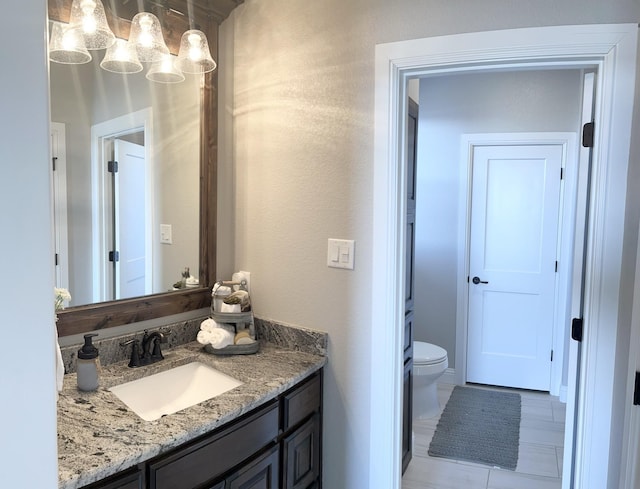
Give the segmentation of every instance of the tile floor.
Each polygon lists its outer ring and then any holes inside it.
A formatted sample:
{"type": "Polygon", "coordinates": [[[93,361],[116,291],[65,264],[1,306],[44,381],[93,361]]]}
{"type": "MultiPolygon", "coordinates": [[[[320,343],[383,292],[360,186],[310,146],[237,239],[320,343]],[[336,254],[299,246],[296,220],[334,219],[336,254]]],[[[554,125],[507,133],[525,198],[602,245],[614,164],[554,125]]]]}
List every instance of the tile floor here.
{"type": "MultiPolygon", "coordinates": [[[[564,435],[565,404],[559,403],[558,398],[542,393],[527,391],[517,391],[521,393],[522,405],[518,466],[515,471],[505,470],[468,462],[441,458],[429,457],[427,451],[440,416],[427,420],[419,420],[413,422],[414,440],[413,457],[402,479],[402,489],[561,489],[564,435]]],[[[454,386],[447,384],[438,384],[438,393],[441,406],[445,406],[454,386]]]]}

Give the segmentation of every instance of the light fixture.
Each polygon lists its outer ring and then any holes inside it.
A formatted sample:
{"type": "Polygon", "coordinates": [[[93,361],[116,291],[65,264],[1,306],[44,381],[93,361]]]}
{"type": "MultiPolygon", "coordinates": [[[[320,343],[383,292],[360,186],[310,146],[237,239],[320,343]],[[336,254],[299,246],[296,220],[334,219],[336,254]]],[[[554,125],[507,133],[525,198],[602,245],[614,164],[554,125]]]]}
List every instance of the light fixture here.
{"type": "Polygon", "coordinates": [[[106,18],[104,7],[101,0],[73,0],[70,17],[69,29],[80,31],[83,37],[86,49],[90,50],[105,49],[112,45],[115,41],[115,36],[109,27],[106,18]]]}
{"type": "Polygon", "coordinates": [[[85,46],[83,37],[79,31],[74,29],[70,29],[65,25],[55,22],[52,27],[51,36],[49,43],[49,59],[55,62],[65,64],[81,64],[88,63],[92,58],[85,46]]]}
{"type": "Polygon", "coordinates": [[[73,0],[71,8],[70,22],[67,26],[53,21],[51,37],[49,44],[49,57],[52,62],[71,64],[81,64],[90,62],[92,57],[88,50],[108,49],[100,65],[105,70],[117,73],[137,73],[143,70],[142,62],[153,63],[146,76],[148,80],[164,83],[178,83],[185,79],[183,73],[201,74],[213,71],[217,66],[211,55],[205,34],[199,30],[188,30],[182,36],[177,59],[170,54],[163,38],[160,22],[156,16],[147,12],[140,12],[133,17],[128,41],[116,38],[107,23],[104,7],[101,0],[73,0]]]}
{"type": "Polygon", "coordinates": [[[178,83],[184,81],[185,77],[182,73],[176,66],[174,60],[174,56],[170,54],[166,54],[161,61],[153,63],[146,75],[146,78],[154,82],[167,83],[178,83]]]}
{"type": "Polygon", "coordinates": [[[132,21],[130,33],[129,41],[135,48],[137,52],[138,58],[141,62],[152,62],[161,61],[164,55],[170,53],[163,38],[159,20],[155,15],[147,12],[142,12],[135,15],[132,21]]]}
{"type": "Polygon", "coordinates": [[[188,30],[182,36],[176,65],[183,73],[198,74],[213,71],[216,67],[216,63],[212,58],[210,53],[207,39],[204,33],[198,30],[188,30]]]}
{"type": "Polygon", "coordinates": [[[135,48],[126,41],[122,39],[116,39],[116,42],[110,47],[107,50],[104,58],[100,64],[101,68],[114,73],[129,74],[141,72],[143,68],[138,59],[135,48]]]}

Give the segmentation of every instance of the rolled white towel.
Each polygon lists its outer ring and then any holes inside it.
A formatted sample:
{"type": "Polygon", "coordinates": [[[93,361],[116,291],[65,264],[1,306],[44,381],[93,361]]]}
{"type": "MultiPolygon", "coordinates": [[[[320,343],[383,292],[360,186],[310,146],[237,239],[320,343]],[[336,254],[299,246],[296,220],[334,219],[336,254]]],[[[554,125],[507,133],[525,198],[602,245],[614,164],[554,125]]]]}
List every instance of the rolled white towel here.
{"type": "Polygon", "coordinates": [[[215,328],[219,326],[218,325],[215,320],[211,319],[213,318],[209,318],[202,321],[200,326],[200,330],[202,331],[206,331],[210,332],[211,331],[215,328]]]}
{"type": "Polygon", "coordinates": [[[212,335],[211,331],[201,330],[200,330],[197,335],[197,340],[200,344],[205,345],[210,344],[212,336],[212,335]]]}
{"type": "Polygon", "coordinates": [[[234,345],[234,339],[235,335],[225,329],[221,328],[216,328],[210,333],[210,340],[209,342],[213,348],[220,349],[230,345],[234,345]]]}

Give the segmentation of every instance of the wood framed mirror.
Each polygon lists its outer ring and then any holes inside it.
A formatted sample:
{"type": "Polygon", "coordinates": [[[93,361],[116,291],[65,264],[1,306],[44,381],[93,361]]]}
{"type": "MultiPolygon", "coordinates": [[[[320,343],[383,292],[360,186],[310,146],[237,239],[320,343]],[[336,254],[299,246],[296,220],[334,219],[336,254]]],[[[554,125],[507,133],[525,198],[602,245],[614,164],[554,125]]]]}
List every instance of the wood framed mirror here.
{"type": "MultiPolygon", "coordinates": [[[[66,336],[128,324],[209,307],[211,300],[211,288],[216,279],[217,195],[217,116],[218,112],[217,97],[217,70],[204,75],[201,88],[200,119],[199,245],[199,288],[180,290],[127,299],[76,306],[58,312],[57,328],[59,336],[66,336]]],[[[194,25],[206,33],[213,58],[217,59],[218,25],[241,0],[217,0],[212,2],[201,0],[172,0],[168,2],[143,2],[144,10],[151,11],[158,8],[164,11],[174,8],[187,12],[187,4],[197,4],[189,10],[192,19],[180,18],[174,23],[175,16],[169,15],[163,18],[166,42],[172,52],[176,53],[182,32],[194,25]]],[[[117,37],[127,38],[131,19],[137,12],[139,2],[121,2],[116,5],[117,13],[108,12],[109,23],[117,37]]],[[[49,19],[68,23],[71,0],[49,0],[49,19]]]]}

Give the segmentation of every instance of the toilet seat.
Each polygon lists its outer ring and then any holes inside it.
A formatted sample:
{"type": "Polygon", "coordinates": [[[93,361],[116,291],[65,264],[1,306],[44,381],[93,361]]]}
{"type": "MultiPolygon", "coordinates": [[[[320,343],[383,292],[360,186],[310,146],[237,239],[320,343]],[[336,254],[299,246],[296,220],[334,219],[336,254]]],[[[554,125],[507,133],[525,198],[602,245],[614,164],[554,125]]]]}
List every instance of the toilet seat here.
{"type": "Polygon", "coordinates": [[[440,363],[447,360],[447,354],[446,350],[436,345],[424,342],[414,341],[413,344],[413,361],[414,365],[432,365],[440,363]]]}

